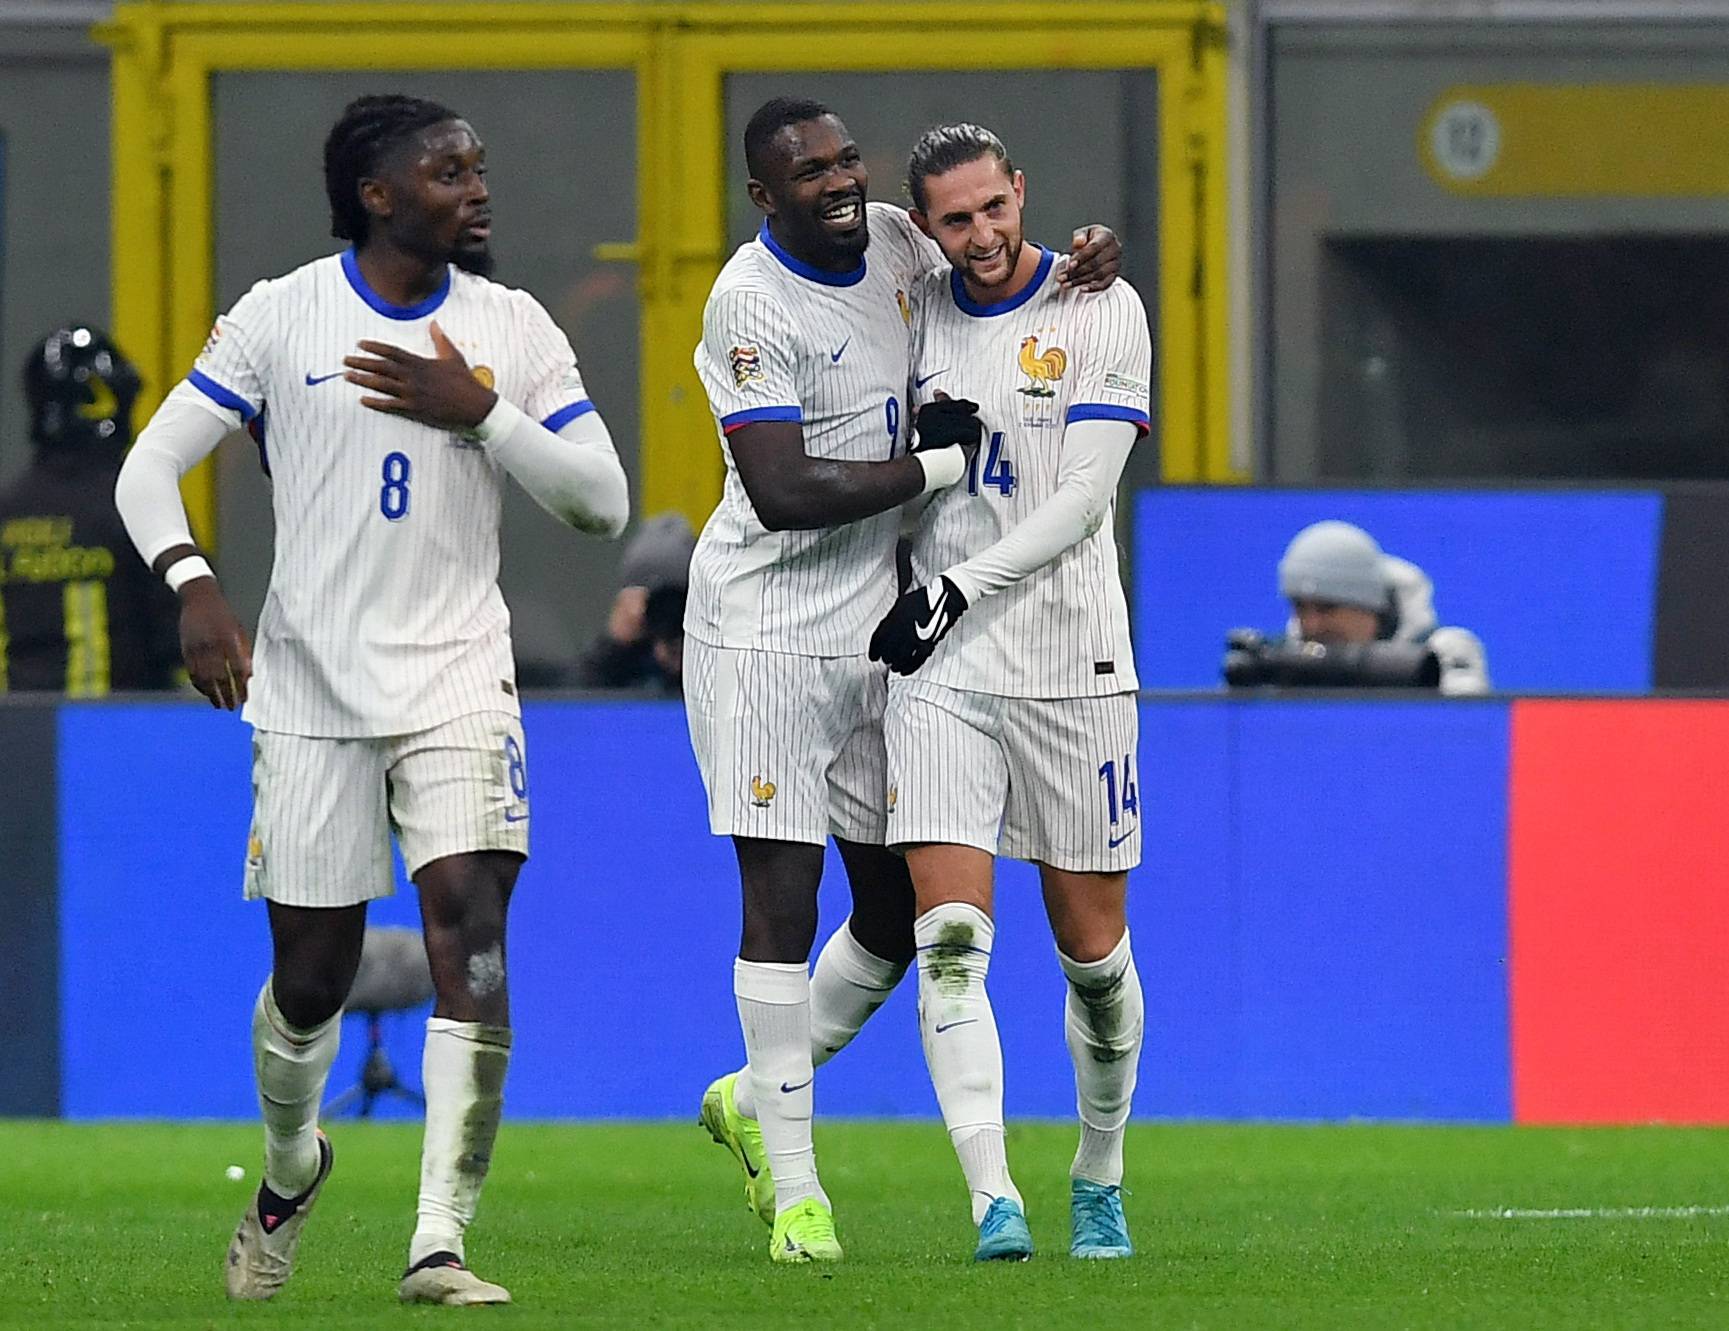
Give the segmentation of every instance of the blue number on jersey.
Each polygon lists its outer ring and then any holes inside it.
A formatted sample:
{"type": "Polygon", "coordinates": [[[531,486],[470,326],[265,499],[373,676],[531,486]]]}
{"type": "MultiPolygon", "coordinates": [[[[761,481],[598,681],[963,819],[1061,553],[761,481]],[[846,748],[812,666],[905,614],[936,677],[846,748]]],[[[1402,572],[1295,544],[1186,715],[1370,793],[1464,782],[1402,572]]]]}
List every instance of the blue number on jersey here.
{"type": "Polygon", "coordinates": [[[389,521],[397,521],[408,515],[410,504],[409,483],[412,469],[410,457],[400,452],[392,452],[384,457],[382,469],[382,486],[379,500],[381,513],[389,521]]]}
{"type": "Polygon", "coordinates": [[[526,800],[528,792],[526,766],[521,748],[513,736],[506,736],[504,750],[510,787],[513,795],[519,801],[526,800]]]}
{"type": "MultiPolygon", "coordinates": [[[[995,487],[1004,498],[1013,496],[1017,481],[1012,464],[1003,451],[1005,436],[1001,431],[991,434],[982,480],[984,485],[995,487]]],[[[978,495],[980,487],[980,478],[976,453],[969,459],[968,494],[978,495]]]]}
{"type": "Polygon", "coordinates": [[[892,395],[887,398],[885,405],[885,422],[890,444],[889,455],[891,459],[895,456],[900,420],[900,405],[896,397],[892,395]]]}
{"type": "Polygon", "coordinates": [[[1110,823],[1117,825],[1124,816],[1138,815],[1138,796],[1134,776],[1132,753],[1124,756],[1121,767],[1122,786],[1119,793],[1117,765],[1114,760],[1108,760],[1098,768],[1099,779],[1105,784],[1110,823]]]}

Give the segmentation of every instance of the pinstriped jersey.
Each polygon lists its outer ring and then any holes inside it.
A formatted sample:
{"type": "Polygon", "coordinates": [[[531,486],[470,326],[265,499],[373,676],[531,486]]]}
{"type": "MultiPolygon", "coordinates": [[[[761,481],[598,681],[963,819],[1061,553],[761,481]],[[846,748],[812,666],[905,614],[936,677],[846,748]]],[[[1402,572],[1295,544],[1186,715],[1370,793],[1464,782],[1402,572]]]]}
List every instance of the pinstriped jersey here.
{"type": "Polygon", "coordinates": [[[228,423],[249,425],[272,483],[276,553],[259,623],[246,719],[262,730],[331,738],[414,733],[476,711],[518,712],[507,610],[497,584],[503,469],[456,433],[370,410],[359,403],[370,392],[344,380],[344,360],[363,338],[389,343],[421,356],[435,355],[429,327],[435,319],[482,381],[552,430],[591,409],[568,340],[531,295],[451,268],[440,291],[415,306],[394,306],[367,286],[351,249],[254,286],[216,325],[187,382],[228,423]]]}
{"type": "Polygon", "coordinates": [[[766,228],[734,254],[717,278],[705,308],[703,337],[694,359],[718,424],[726,471],[723,498],[701,533],[692,559],[685,631],[709,644],[821,656],[860,655],[895,594],[893,552],[900,524],[897,510],[821,530],[773,532],[762,526],[739,477],[726,435],[754,421],[799,422],[807,455],[815,458],[883,462],[895,455],[905,433],[911,339],[909,298],[913,281],[937,262],[940,254],[898,207],[868,204],[869,248],[857,269],[845,274],[826,273],[802,263],[779,246],[766,228]]]}
{"type": "MultiPolygon", "coordinates": [[[[1144,305],[1132,287],[1120,280],[1099,294],[1067,289],[1054,280],[1054,255],[1045,250],[1033,280],[1016,297],[984,307],[970,300],[957,274],[947,268],[924,275],[915,290],[914,407],[932,399],[936,391],[977,402],[987,437],[965,481],[933,497],[922,517],[912,552],[915,575],[922,584],[995,544],[1057,491],[1066,423],[1091,419],[1130,421],[1149,428],[1151,341],[1144,305]]],[[[1100,527],[1047,565],[970,607],[920,671],[918,677],[957,688],[1011,697],[1058,698],[1116,693],[1137,688],[1111,512],[1100,527]]]]}

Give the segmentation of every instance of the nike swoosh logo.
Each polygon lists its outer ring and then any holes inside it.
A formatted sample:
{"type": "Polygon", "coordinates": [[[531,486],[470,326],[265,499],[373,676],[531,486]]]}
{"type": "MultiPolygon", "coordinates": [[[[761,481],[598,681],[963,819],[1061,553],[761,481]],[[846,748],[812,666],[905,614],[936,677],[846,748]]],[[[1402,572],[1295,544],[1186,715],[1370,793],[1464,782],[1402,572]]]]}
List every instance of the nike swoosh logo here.
{"type": "Polygon", "coordinates": [[[915,625],[915,634],[922,641],[931,641],[941,626],[941,611],[946,599],[946,588],[932,609],[931,619],[924,625],[915,625]]]}
{"type": "Polygon", "coordinates": [[[1114,849],[1118,847],[1128,840],[1134,833],[1135,829],[1131,828],[1129,831],[1117,837],[1112,837],[1108,839],[1108,848],[1114,849]]]}
{"type": "Polygon", "coordinates": [[[748,1158],[741,1156],[742,1162],[747,1172],[747,1176],[753,1180],[757,1178],[760,1171],[752,1166],[748,1158]]]}
{"type": "Polygon", "coordinates": [[[810,1086],[814,1080],[814,1077],[794,1086],[790,1086],[783,1082],[780,1088],[781,1092],[785,1094],[791,1094],[810,1086]]]}
{"type": "Polygon", "coordinates": [[[845,351],[850,344],[850,336],[841,345],[838,349],[831,353],[831,363],[838,363],[842,357],[845,351]]]}
{"type": "Polygon", "coordinates": [[[945,368],[915,379],[915,387],[921,387],[932,379],[946,372],[946,366],[945,368]]]}
{"type": "Polygon", "coordinates": [[[518,815],[507,811],[504,816],[506,823],[514,823],[524,821],[529,817],[528,811],[524,811],[518,815]]]}
{"type": "Polygon", "coordinates": [[[315,377],[309,371],[305,376],[305,386],[314,386],[342,376],[347,371],[338,371],[333,373],[315,377]]]}
{"type": "Polygon", "coordinates": [[[935,1032],[940,1034],[954,1028],[970,1024],[975,1024],[979,1019],[967,1019],[944,1024],[940,1024],[935,1027],[935,1032]]]}

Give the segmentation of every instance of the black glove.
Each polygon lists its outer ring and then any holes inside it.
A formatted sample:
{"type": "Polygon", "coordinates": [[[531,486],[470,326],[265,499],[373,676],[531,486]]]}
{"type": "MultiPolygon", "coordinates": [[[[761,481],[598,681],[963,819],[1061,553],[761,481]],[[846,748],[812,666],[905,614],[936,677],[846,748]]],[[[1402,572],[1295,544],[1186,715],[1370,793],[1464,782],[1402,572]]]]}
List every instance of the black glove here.
{"type": "Polygon", "coordinates": [[[940,398],[921,407],[915,416],[915,438],[910,451],[917,452],[959,444],[977,449],[983,439],[983,422],[977,417],[978,404],[964,399],[940,398]]]}
{"type": "Polygon", "coordinates": [[[900,596],[873,633],[869,648],[870,660],[885,662],[896,674],[910,675],[926,661],[967,608],[967,600],[950,579],[940,576],[936,582],[914,588],[900,596]]]}

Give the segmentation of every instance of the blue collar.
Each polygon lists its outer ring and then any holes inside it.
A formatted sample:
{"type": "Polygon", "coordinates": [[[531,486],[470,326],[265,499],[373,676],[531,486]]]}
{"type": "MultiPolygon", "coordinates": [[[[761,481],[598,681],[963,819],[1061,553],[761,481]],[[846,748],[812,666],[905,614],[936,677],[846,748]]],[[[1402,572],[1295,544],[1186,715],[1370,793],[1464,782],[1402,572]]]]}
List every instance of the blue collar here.
{"type": "Polygon", "coordinates": [[[858,267],[843,273],[836,273],[817,268],[796,258],[783,248],[773,236],[765,218],[759,232],[759,239],[781,264],[797,275],[823,285],[842,287],[855,285],[864,279],[866,272],[866,263],[862,255],[858,267]]]}
{"type": "Polygon", "coordinates": [[[368,284],[359,266],[355,249],[351,247],[342,253],[341,261],[344,274],[353,290],[371,309],[388,318],[405,321],[422,318],[437,311],[448,295],[451,284],[450,268],[446,266],[443,283],[434,293],[418,303],[408,306],[397,305],[385,299],[368,284]]]}
{"type": "Polygon", "coordinates": [[[994,317],[1014,311],[1028,302],[1037,294],[1051,271],[1055,257],[1053,252],[1035,244],[1041,255],[1038,266],[1032,278],[1019,293],[1002,301],[988,305],[980,305],[969,296],[959,269],[951,269],[951,289],[954,301],[961,311],[975,317],[994,317]]]}

